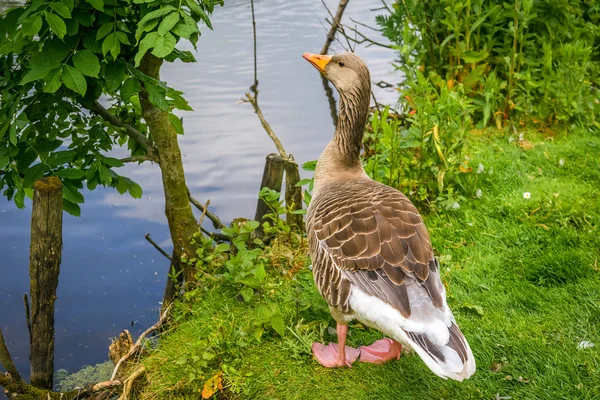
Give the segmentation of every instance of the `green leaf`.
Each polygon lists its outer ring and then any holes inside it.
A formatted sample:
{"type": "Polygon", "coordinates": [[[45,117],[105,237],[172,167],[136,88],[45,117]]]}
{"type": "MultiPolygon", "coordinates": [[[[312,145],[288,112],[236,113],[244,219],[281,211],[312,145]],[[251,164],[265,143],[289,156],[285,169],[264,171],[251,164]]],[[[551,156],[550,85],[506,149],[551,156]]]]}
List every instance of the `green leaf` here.
{"type": "Polygon", "coordinates": [[[483,60],[487,58],[489,54],[487,50],[486,51],[485,49],[478,52],[474,51],[466,51],[466,52],[462,54],[461,58],[467,63],[476,63],[483,60]]]}
{"type": "Polygon", "coordinates": [[[200,32],[199,31],[197,24],[195,20],[184,13],[183,16],[183,21],[179,22],[171,31],[173,33],[179,36],[184,38],[189,39],[192,34],[200,32]]]}
{"type": "Polygon", "coordinates": [[[138,24],[138,27],[136,31],[135,36],[136,42],[140,42],[139,41],[143,33],[152,31],[158,24],[158,19],[155,19],[150,21],[143,24],[138,24]]]}
{"type": "Polygon", "coordinates": [[[251,300],[254,294],[254,290],[248,286],[240,291],[240,294],[243,298],[247,302],[251,300]]]}
{"type": "Polygon", "coordinates": [[[282,337],[285,335],[285,323],[283,317],[280,313],[275,313],[277,314],[272,315],[270,321],[270,323],[273,329],[282,337]]]}
{"type": "Polygon", "coordinates": [[[14,197],[14,200],[17,207],[22,209],[25,205],[24,204],[24,200],[25,194],[23,190],[21,189],[20,188],[14,197]]]}
{"type": "Polygon", "coordinates": [[[67,35],[69,36],[73,36],[77,34],[79,30],[79,22],[75,19],[71,18],[66,20],[67,30],[67,35]]]}
{"type": "Polygon", "coordinates": [[[145,87],[148,93],[148,97],[151,103],[155,105],[164,111],[168,111],[170,104],[166,98],[166,90],[157,85],[151,84],[145,84],[145,87]]]}
{"type": "Polygon", "coordinates": [[[16,129],[16,125],[17,124],[13,123],[10,125],[9,132],[9,139],[10,143],[14,146],[16,146],[18,142],[16,129]]]}
{"type": "Polygon", "coordinates": [[[142,197],[143,192],[141,187],[137,183],[130,179],[126,178],[128,185],[128,190],[130,194],[133,198],[138,199],[142,197]]]}
{"type": "Polygon", "coordinates": [[[108,35],[104,40],[102,46],[102,52],[105,57],[109,51],[115,60],[116,60],[120,52],[120,43],[118,39],[117,33],[113,32],[108,35]]]}
{"type": "Polygon", "coordinates": [[[122,86],[120,90],[122,100],[129,102],[130,98],[134,95],[140,92],[141,88],[141,83],[136,79],[131,77],[125,81],[122,86]]]}
{"type": "Polygon", "coordinates": [[[209,28],[209,29],[213,30],[211,23],[208,17],[200,5],[194,0],[185,0],[188,5],[191,11],[202,19],[209,28]]]}
{"type": "Polygon", "coordinates": [[[69,168],[65,169],[62,169],[55,172],[56,175],[62,178],[70,179],[74,179],[75,180],[84,178],[85,174],[83,170],[76,168],[69,168]]]}
{"type": "Polygon", "coordinates": [[[45,170],[45,166],[43,163],[39,163],[29,168],[25,174],[23,182],[23,187],[28,188],[32,186],[35,182],[43,176],[45,170]]]}
{"type": "Polygon", "coordinates": [[[104,0],[85,0],[96,9],[103,12],[104,10],[104,0]]]}
{"type": "Polygon", "coordinates": [[[24,36],[35,36],[40,30],[42,26],[43,21],[42,20],[41,14],[36,14],[29,17],[23,22],[22,27],[22,32],[24,36]]]}
{"type": "Polygon", "coordinates": [[[163,19],[158,28],[158,32],[160,36],[164,36],[171,31],[174,26],[179,22],[180,18],[179,12],[175,11],[174,11],[163,19]]]}
{"type": "Polygon", "coordinates": [[[117,183],[116,186],[115,186],[117,190],[121,195],[127,192],[128,186],[128,184],[126,180],[121,176],[120,175],[117,179],[117,183]]]}
{"type": "Polygon", "coordinates": [[[90,31],[89,31],[84,34],[83,40],[83,44],[85,48],[93,52],[94,53],[100,53],[102,52],[101,43],[96,39],[94,34],[90,31]]]}
{"type": "Polygon", "coordinates": [[[81,213],[81,210],[79,205],[70,201],[66,199],[63,191],[63,210],[72,215],[76,217],[80,217],[81,213]]]}
{"type": "Polygon", "coordinates": [[[61,3],[66,6],[71,13],[74,8],[74,0],[61,0],[61,3]]]}
{"type": "Polygon", "coordinates": [[[120,167],[124,166],[124,163],[120,160],[116,158],[110,157],[103,157],[102,159],[104,163],[112,167],[120,167]]]}
{"type": "Polygon", "coordinates": [[[100,182],[104,184],[110,184],[112,178],[111,170],[104,165],[100,163],[98,169],[100,178],[100,182]]]}
{"type": "Polygon", "coordinates": [[[98,73],[100,72],[100,64],[97,56],[89,50],[78,50],[73,57],[73,62],[75,67],[84,75],[92,77],[98,77],[98,73]]]}
{"type": "Polygon", "coordinates": [[[192,53],[189,51],[181,51],[176,48],[172,51],[172,55],[174,55],[178,58],[183,62],[185,63],[189,63],[196,62],[196,60],[192,53]]]}
{"type": "Polygon", "coordinates": [[[4,155],[0,156],[0,170],[4,169],[9,163],[10,161],[10,159],[8,155],[4,155]]]}
{"type": "Polygon", "coordinates": [[[152,54],[160,58],[164,58],[172,52],[175,47],[177,40],[172,34],[168,33],[164,36],[158,38],[154,45],[154,50],[153,48],[152,54]]]}
{"type": "Polygon", "coordinates": [[[128,37],[125,33],[121,32],[116,32],[116,35],[119,42],[123,44],[130,45],[130,42],[128,37]]]}
{"type": "Polygon", "coordinates": [[[127,25],[124,21],[117,21],[117,25],[118,29],[122,31],[127,33],[131,33],[131,32],[127,25]]]}
{"type": "Polygon", "coordinates": [[[141,60],[146,53],[149,49],[154,47],[160,36],[157,32],[151,32],[144,37],[141,41],[139,46],[139,50],[135,57],[135,67],[139,66],[141,60]]]}
{"type": "Polygon", "coordinates": [[[46,159],[46,163],[52,167],[56,167],[64,164],[73,160],[73,159],[77,153],[75,150],[63,150],[65,151],[54,152],[46,159]]]}
{"type": "Polygon", "coordinates": [[[174,114],[169,112],[168,117],[170,122],[173,127],[177,133],[178,134],[183,134],[184,130],[183,125],[181,119],[174,114]]]}
{"type": "Polygon", "coordinates": [[[64,4],[60,3],[50,3],[48,4],[57,14],[66,19],[70,19],[71,17],[71,11],[64,4]]]}
{"type": "Polygon", "coordinates": [[[68,182],[62,181],[63,186],[62,187],[63,197],[69,201],[73,203],[84,203],[84,198],[83,196],[74,185],[68,182]]]}
{"type": "Polygon", "coordinates": [[[46,21],[51,29],[59,38],[63,38],[67,31],[66,26],[63,20],[56,14],[45,11],[44,14],[46,21]]]}
{"type": "Polygon", "coordinates": [[[43,80],[47,83],[43,91],[47,93],[55,93],[62,85],[62,68],[58,68],[51,71],[43,80]]]}
{"type": "Polygon", "coordinates": [[[117,90],[121,85],[125,77],[126,67],[120,62],[115,62],[108,64],[105,68],[105,86],[109,92],[113,92],[117,90]]]}
{"type": "Polygon", "coordinates": [[[62,75],[62,79],[64,84],[70,89],[78,93],[83,96],[87,90],[87,84],[84,75],[80,71],[73,67],[66,65],[62,75]]]}
{"type": "Polygon", "coordinates": [[[169,5],[162,7],[159,9],[151,12],[145,15],[139,23],[139,24],[143,24],[149,21],[163,16],[169,14],[173,11],[176,11],[176,8],[172,6],[169,5]]]}
{"type": "Polygon", "coordinates": [[[43,79],[50,74],[54,70],[50,69],[46,66],[36,66],[28,72],[23,78],[20,83],[22,85],[38,80],[43,79]]]}
{"type": "Polygon", "coordinates": [[[114,28],[114,23],[112,22],[107,22],[102,25],[98,30],[97,34],[96,35],[96,40],[98,41],[110,33],[113,32],[114,28]]]}

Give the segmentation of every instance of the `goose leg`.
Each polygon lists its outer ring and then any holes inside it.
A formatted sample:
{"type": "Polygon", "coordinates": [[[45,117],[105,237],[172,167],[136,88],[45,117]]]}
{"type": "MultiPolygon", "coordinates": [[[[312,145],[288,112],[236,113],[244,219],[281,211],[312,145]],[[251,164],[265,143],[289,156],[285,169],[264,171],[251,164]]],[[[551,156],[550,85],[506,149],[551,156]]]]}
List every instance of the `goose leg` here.
{"type": "Polygon", "coordinates": [[[360,351],[357,349],[351,347],[345,346],[348,327],[349,326],[338,323],[336,328],[338,339],[338,344],[330,343],[326,346],[317,342],[313,343],[312,348],[313,355],[322,366],[331,368],[334,367],[341,367],[346,366],[351,367],[351,364],[358,358],[360,351]]]}
{"type": "Polygon", "coordinates": [[[388,338],[384,338],[375,342],[369,346],[362,346],[359,348],[360,352],[360,361],[377,364],[381,364],[394,359],[399,359],[402,348],[402,345],[398,342],[388,338]]]}

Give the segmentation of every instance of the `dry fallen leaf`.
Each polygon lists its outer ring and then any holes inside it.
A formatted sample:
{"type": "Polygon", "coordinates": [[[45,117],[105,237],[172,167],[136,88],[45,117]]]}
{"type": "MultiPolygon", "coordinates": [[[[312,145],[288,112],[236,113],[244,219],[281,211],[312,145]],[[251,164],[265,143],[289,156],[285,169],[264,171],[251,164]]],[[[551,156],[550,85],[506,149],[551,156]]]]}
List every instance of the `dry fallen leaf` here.
{"type": "Polygon", "coordinates": [[[502,363],[500,362],[494,362],[492,365],[491,370],[492,372],[496,372],[496,373],[500,371],[502,367],[502,363]]]}
{"type": "Polygon", "coordinates": [[[223,373],[221,371],[209,379],[205,382],[204,387],[202,391],[202,399],[208,399],[214,394],[218,391],[223,390],[222,381],[222,377],[223,373]]]}

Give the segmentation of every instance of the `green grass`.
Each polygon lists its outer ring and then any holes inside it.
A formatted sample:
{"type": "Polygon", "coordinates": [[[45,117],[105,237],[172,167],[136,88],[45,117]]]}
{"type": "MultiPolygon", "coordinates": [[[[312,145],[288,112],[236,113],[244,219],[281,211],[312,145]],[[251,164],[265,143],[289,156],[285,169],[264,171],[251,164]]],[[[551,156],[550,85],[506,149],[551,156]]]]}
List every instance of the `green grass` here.
{"type": "MultiPolygon", "coordinates": [[[[600,154],[600,138],[579,133],[547,138],[531,133],[526,137],[536,145],[528,151],[502,137],[492,137],[487,133],[469,138],[471,165],[483,164],[485,168],[479,179],[482,197],[464,202],[459,210],[425,217],[442,266],[443,280],[448,288],[448,302],[472,348],[477,362],[477,372],[470,380],[461,383],[442,380],[429,371],[415,354],[403,355],[400,360],[379,366],[355,363],[351,369],[324,369],[311,358],[309,347],[313,340],[335,341],[325,327],[334,325],[325,303],[317,293],[308,269],[298,272],[293,279],[283,277],[268,268],[269,282],[263,294],[246,303],[235,299],[236,290],[226,285],[210,284],[190,294],[190,300],[179,304],[176,311],[177,327],[163,335],[159,345],[144,362],[148,370],[149,385],[139,394],[139,398],[199,398],[204,381],[220,369],[224,371],[224,389],[215,398],[233,399],[494,399],[496,394],[514,399],[600,399],[600,154]],[[269,324],[256,324],[268,312],[278,312],[283,316],[287,329],[282,339],[269,324]],[[578,350],[577,346],[583,339],[595,343],[595,347],[578,350]],[[532,193],[530,199],[523,198],[524,192],[532,193]]],[[[359,346],[380,338],[382,334],[351,323],[349,345],[359,346]]]]}

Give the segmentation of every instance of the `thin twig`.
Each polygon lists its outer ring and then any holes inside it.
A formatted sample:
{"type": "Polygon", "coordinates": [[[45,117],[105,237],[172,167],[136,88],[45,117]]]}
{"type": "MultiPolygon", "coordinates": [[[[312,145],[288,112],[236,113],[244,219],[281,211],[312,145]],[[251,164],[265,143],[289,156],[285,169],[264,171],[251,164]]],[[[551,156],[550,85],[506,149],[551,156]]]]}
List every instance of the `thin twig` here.
{"type": "Polygon", "coordinates": [[[255,112],[258,116],[260,120],[263,127],[267,133],[274,143],[279,153],[283,158],[287,159],[288,157],[286,152],[281,142],[272,129],[264,117],[255,97],[251,93],[247,92],[246,95],[247,100],[242,100],[249,102],[253,107],[255,112]]]}
{"type": "MultiPolygon", "coordinates": [[[[335,32],[338,30],[343,30],[343,26],[341,22],[342,17],[347,4],[348,4],[349,0],[340,0],[338,7],[336,11],[336,15],[334,16],[329,9],[324,0],[320,0],[326,9],[332,19],[331,26],[329,31],[324,45],[322,49],[320,54],[326,54],[328,51],[331,44],[335,37],[335,32]]],[[[352,49],[352,47],[348,41],[349,48],[352,49]]]]}
{"type": "Polygon", "coordinates": [[[198,225],[200,228],[202,225],[202,223],[206,215],[207,210],[210,203],[210,199],[209,198],[203,207],[203,209],[202,214],[199,220],[198,225]]]}
{"type": "Polygon", "coordinates": [[[149,161],[155,162],[157,161],[153,157],[145,155],[146,156],[134,156],[122,158],[119,160],[124,163],[140,162],[149,161]]]}
{"type": "Polygon", "coordinates": [[[356,38],[349,38],[343,30],[341,31],[344,36],[349,40],[357,44],[369,43],[366,47],[369,47],[373,45],[374,45],[389,49],[393,49],[393,47],[389,45],[370,39],[355,28],[350,27],[346,27],[351,31],[352,31],[357,35],[361,37],[361,39],[356,38]]]}
{"type": "Polygon", "coordinates": [[[164,323],[167,318],[169,312],[171,308],[171,305],[169,305],[162,314],[160,318],[156,323],[141,334],[133,347],[129,351],[129,352],[122,357],[116,364],[112,374],[110,380],[114,380],[122,363],[124,362],[141,348],[142,341],[148,334],[157,329],[164,323]]]}
{"type": "Polygon", "coordinates": [[[377,32],[381,32],[381,30],[374,27],[372,27],[366,24],[356,20],[352,18],[349,18],[350,20],[356,24],[364,27],[374,31],[377,32]]]}
{"type": "Polygon", "coordinates": [[[105,108],[97,101],[95,101],[92,106],[91,110],[95,112],[111,124],[117,127],[124,128],[124,132],[130,137],[132,138],[145,149],[149,156],[158,161],[158,153],[156,148],[152,142],[143,134],[131,125],[125,123],[120,119],[105,108]]]}
{"type": "Polygon", "coordinates": [[[2,330],[0,328],[0,363],[4,368],[10,375],[11,379],[18,382],[23,382],[22,378],[14,364],[14,363],[7,346],[3,336],[2,330]]]}
{"type": "Polygon", "coordinates": [[[254,6],[254,0],[251,0],[251,4],[252,20],[253,28],[254,58],[254,83],[250,88],[254,93],[257,98],[258,95],[258,89],[257,66],[257,45],[256,26],[254,6]]]}
{"type": "Polygon", "coordinates": [[[145,239],[152,245],[163,255],[170,261],[172,261],[171,257],[155,242],[154,242],[149,233],[148,232],[145,236],[145,239]]]}
{"type": "Polygon", "coordinates": [[[26,318],[26,324],[28,329],[30,346],[32,342],[32,332],[31,317],[29,301],[27,293],[24,293],[23,299],[24,303],[26,318]]]}
{"type": "Polygon", "coordinates": [[[123,391],[121,395],[118,400],[128,400],[132,390],[134,381],[146,373],[146,369],[144,365],[139,365],[136,369],[123,383],[123,391]]]}
{"type": "Polygon", "coordinates": [[[381,115],[381,111],[380,106],[376,99],[373,91],[371,89],[371,94],[376,107],[379,114],[381,115]]]}
{"type": "MultiPolygon", "coordinates": [[[[217,216],[206,208],[206,217],[208,217],[212,222],[215,229],[221,229],[225,227],[226,227],[217,216]]],[[[191,203],[199,210],[203,212],[204,212],[205,208],[202,206],[201,202],[194,198],[191,194],[188,187],[188,196],[191,203]]]]}

